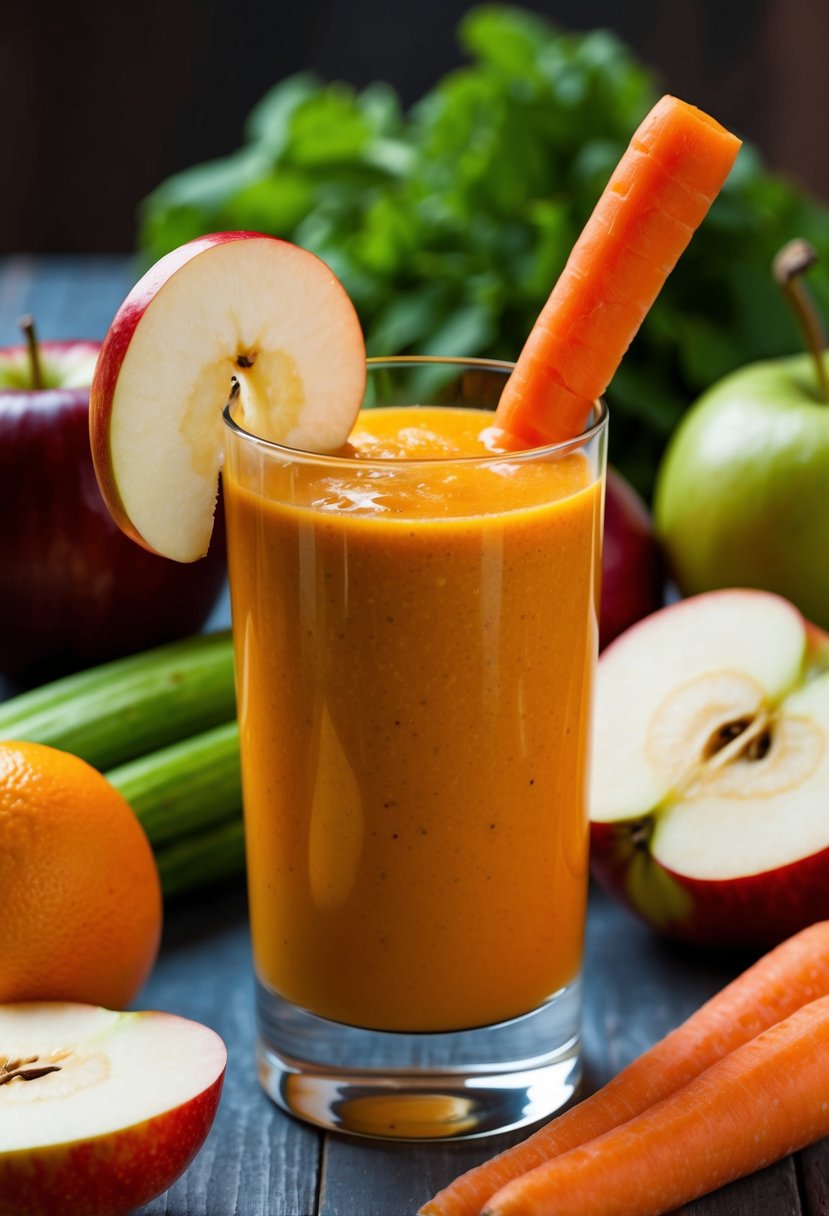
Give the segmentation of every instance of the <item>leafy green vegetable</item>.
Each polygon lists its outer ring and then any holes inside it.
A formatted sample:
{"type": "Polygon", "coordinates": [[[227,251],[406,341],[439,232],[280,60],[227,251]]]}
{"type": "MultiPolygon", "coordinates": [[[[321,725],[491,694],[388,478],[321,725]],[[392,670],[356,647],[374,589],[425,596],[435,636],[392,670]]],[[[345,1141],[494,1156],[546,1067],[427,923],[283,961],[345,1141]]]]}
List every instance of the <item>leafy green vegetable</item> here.
{"type": "MultiPolygon", "coordinates": [[[[285,237],[321,255],[340,276],[360,312],[371,354],[422,352],[515,357],[634,128],[657,96],[655,79],[614,36],[604,31],[565,35],[540,16],[517,8],[485,6],[467,12],[458,33],[470,64],[447,75],[405,115],[393,89],[380,83],[359,92],[342,83],[324,83],[306,72],[283,81],[268,92],[247,119],[244,146],[227,158],[187,170],[163,182],[142,204],[138,244],[149,261],[202,232],[244,227],[285,237]]],[[[680,414],[707,385],[739,364],[799,348],[794,326],[770,276],[770,261],[779,247],[794,235],[806,237],[829,259],[829,212],[764,168],[755,150],[744,146],[729,181],[653,307],[607,394],[612,412],[611,459],[648,495],[659,456],[680,414]]],[[[829,311],[829,282],[812,284],[822,306],[829,311]]]]}

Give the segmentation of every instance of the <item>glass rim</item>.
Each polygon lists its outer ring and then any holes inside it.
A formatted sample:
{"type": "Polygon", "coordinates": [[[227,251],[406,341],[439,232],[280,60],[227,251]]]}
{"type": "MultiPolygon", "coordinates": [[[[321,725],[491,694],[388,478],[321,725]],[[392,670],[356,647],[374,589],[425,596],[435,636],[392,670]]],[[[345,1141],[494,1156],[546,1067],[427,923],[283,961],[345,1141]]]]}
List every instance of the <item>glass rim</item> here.
{"type": "MultiPolygon", "coordinates": [[[[458,456],[360,458],[293,447],[259,436],[243,426],[232,417],[232,401],[228,401],[222,411],[223,422],[231,432],[244,442],[253,444],[271,455],[292,461],[344,467],[353,466],[363,468],[374,466],[386,467],[459,463],[529,460],[572,452],[588,446],[604,431],[608,420],[608,408],[603,396],[591,402],[592,422],[576,436],[550,443],[507,451],[497,451],[458,456]]],[[[371,371],[387,368],[402,369],[429,366],[443,366],[487,371],[509,375],[516,365],[510,361],[479,357],[415,355],[371,356],[366,359],[367,378],[371,371]]],[[[451,402],[436,408],[452,408],[451,402]]]]}

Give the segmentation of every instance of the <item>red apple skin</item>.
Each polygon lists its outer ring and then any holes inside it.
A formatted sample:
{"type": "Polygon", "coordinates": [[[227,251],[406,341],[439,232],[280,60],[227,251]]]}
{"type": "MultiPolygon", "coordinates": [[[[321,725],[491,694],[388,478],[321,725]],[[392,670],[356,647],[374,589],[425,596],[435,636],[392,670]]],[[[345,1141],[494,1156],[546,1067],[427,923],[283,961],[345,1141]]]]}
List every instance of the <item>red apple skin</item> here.
{"type": "Polygon", "coordinates": [[[653,532],[650,515],[644,501],[618,471],[609,466],[607,472],[602,569],[602,591],[600,613],[600,649],[604,647],[631,625],[662,606],[664,595],[664,572],[660,549],[653,532]]]}
{"type": "Polygon", "coordinates": [[[224,1081],[224,1069],[213,1085],[179,1107],[137,1125],[92,1139],[37,1150],[0,1153],[0,1216],[112,1216],[123,1216],[166,1191],[191,1163],[207,1137],[214,1120],[224,1081]]]}
{"type": "Polygon", "coordinates": [[[643,851],[640,864],[651,869],[650,884],[666,890],[671,883],[688,900],[679,915],[655,915],[652,908],[639,907],[629,884],[635,846],[622,824],[592,823],[591,828],[591,871],[600,887],[666,938],[716,950],[766,950],[814,922],[829,918],[829,848],[772,871],[728,880],[710,881],[696,879],[671,871],[643,851]]]}
{"type": "MultiPolygon", "coordinates": [[[[101,493],[113,518],[124,533],[151,552],[155,552],[134,526],[126,511],[119,492],[111,458],[109,435],[114,395],[119,373],[137,325],[161,288],[182,266],[212,247],[240,240],[262,238],[262,234],[246,231],[231,231],[210,234],[197,238],[170,252],[153,265],[132,289],[118,310],[103,341],[90,393],[89,435],[93,461],[101,493]]],[[[217,520],[221,513],[217,508],[217,520]]]]}
{"type": "MultiPolygon", "coordinates": [[[[20,683],[32,683],[194,633],[203,625],[225,580],[226,562],[222,510],[217,511],[218,524],[207,559],[187,567],[144,551],[121,533],[103,502],[95,477],[89,446],[89,389],[59,388],[37,391],[0,388],[0,584],[0,671],[20,683]]],[[[76,343],[43,343],[42,352],[56,359],[76,343]]]]}
{"type": "MultiPolygon", "coordinates": [[[[666,938],[716,950],[766,950],[811,924],[829,918],[829,848],[770,871],[723,880],[703,880],[680,874],[662,865],[650,854],[646,841],[635,841],[637,821],[590,822],[590,860],[592,877],[613,898],[666,938]],[[637,887],[650,893],[644,901],[637,900],[637,887]]],[[[829,634],[810,622],[804,622],[807,636],[807,662],[829,655],[829,634]]]]}

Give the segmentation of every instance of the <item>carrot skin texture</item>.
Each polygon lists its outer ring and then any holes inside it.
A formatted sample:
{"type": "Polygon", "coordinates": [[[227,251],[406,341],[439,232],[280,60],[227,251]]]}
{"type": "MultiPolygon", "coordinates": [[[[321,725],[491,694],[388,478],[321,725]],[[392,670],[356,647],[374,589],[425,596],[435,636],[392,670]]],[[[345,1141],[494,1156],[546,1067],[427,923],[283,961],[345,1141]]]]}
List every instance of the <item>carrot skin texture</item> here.
{"type": "Polygon", "coordinates": [[[512,1181],[488,1201],[480,1216],[661,1216],[738,1178],[757,1171],[829,1134],[829,996],[808,1004],[731,1053],[670,1096],[632,1120],[512,1181]]]}
{"type": "Polygon", "coordinates": [[[606,1086],[542,1127],[526,1140],[457,1178],[420,1209],[420,1216],[477,1216],[488,1199],[508,1182],[554,1158],[605,1133],[663,1100],[722,1058],[810,1002],[829,994],[829,920],[808,927],[767,953],[666,1036],[613,1078],[606,1086]]]}
{"type": "Polygon", "coordinates": [[[645,316],[727,177],[741,142],[703,112],[668,95],[658,102],[637,129],[578,240],[522,351],[497,409],[496,424],[503,430],[533,443],[560,441],[580,434],[592,403],[604,393],[645,316]]]}

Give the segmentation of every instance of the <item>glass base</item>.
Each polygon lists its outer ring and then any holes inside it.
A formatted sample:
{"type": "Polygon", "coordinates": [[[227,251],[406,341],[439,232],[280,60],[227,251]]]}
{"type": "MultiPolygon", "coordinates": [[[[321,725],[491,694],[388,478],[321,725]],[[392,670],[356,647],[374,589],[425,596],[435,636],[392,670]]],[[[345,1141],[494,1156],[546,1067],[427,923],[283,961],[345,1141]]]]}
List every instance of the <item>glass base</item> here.
{"type": "Polygon", "coordinates": [[[437,1140],[484,1136],[515,1129],[546,1119],[572,1098],[581,1079],[581,987],[578,978],[539,1008],[510,1022],[459,1032],[413,1034],[363,1030],[319,1018],[291,1005],[257,982],[257,1062],[260,1082],[268,1095],[286,1112],[325,1129],[384,1139],[437,1140]]]}

